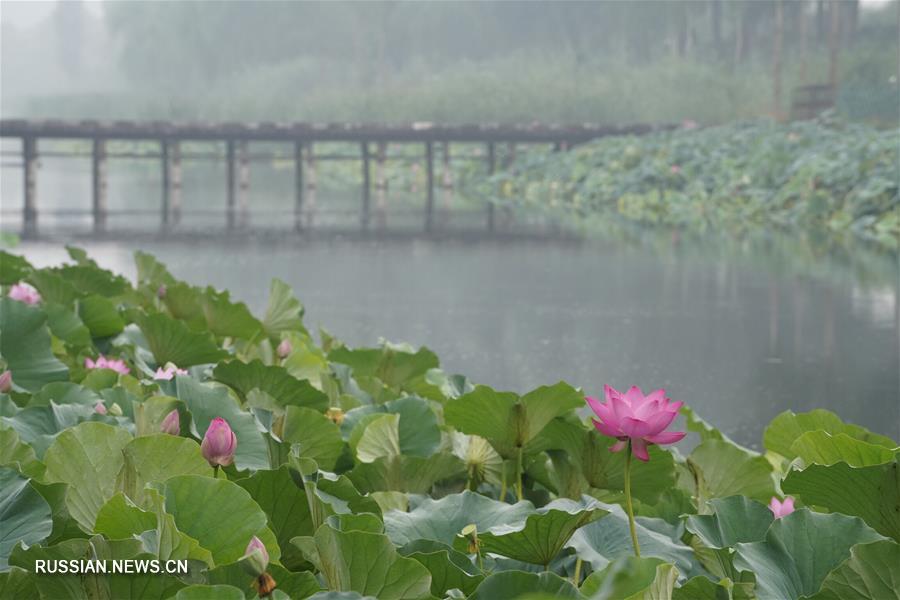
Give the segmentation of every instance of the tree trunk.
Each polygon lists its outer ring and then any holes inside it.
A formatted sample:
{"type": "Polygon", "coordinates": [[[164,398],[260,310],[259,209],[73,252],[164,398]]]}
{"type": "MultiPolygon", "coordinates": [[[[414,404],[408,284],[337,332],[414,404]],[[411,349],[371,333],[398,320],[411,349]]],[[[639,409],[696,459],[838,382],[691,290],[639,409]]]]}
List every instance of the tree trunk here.
{"type": "Polygon", "coordinates": [[[782,59],[784,24],[784,7],[783,0],[776,0],[775,5],[775,14],[773,56],[773,115],[776,120],[782,120],[782,59]]]}
{"type": "Polygon", "coordinates": [[[829,9],[831,19],[829,36],[828,40],[829,50],[829,84],[835,89],[838,84],[838,75],[840,44],[840,33],[841,29],[840,12],[840,0],[831,0],[829,9]]]}

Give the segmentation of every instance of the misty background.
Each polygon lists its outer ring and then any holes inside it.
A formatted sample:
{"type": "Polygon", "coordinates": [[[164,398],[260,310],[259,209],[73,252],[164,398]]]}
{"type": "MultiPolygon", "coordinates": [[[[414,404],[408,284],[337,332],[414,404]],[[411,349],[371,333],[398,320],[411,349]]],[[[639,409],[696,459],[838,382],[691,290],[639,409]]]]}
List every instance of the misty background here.
{"type": "Polygon", "coordinates": [[[677,122],[688,118],[707,124],[758,116],[786,115],[792,90],[803,84],[839,82],[838,109],[844,117],[886,124],[897,123],[898,2],[880,0],[784,1],[780,37],[774,1],[512,2],[125,2],[21,2],[4,0],[0,6],[2,30],[2,89],[0,111],[4,117],[55,117],[234,120],[505,122],[677,122]]]}

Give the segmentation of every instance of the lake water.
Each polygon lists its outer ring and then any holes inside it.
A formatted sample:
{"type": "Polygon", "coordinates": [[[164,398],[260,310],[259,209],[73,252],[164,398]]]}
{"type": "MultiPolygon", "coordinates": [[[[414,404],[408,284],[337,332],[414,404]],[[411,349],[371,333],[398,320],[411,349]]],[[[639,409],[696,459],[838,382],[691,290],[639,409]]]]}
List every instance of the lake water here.
{"type": "MultiPolygon", "coordinates": [[[[774,243],[694,245],[665,235],[648,243],[624,243],[621,239],[568,242],[430,241],[422,240],[356,241],[337,238],[303,242],[297,239],[155,240],[79,242],[105,267],[133,275],[132,251],[137,247],[160,257],[177,278],[227,289],[258,313],[264,309],[270,279],[277,276],[292,285],[307,308],[307,325],[322,326],[352,345],[374,345],[381,338],[427,346],[437,353],[445,370],[498,388],[524,391],[562,379],[597,394],[605,382],[622,389],[634,383],[647,390],[664,386],[673,399],[682,400],[738,441],[758,448],[764,424],[783,410],[805,411],[821,406],[894,439],[900,438],[900,316],[896,258],[850,254],[839,256],[774,243]]],[[[15,249],[37,265],[55,264],[67,258],[59,242],[27,242],[15,249]]]]}

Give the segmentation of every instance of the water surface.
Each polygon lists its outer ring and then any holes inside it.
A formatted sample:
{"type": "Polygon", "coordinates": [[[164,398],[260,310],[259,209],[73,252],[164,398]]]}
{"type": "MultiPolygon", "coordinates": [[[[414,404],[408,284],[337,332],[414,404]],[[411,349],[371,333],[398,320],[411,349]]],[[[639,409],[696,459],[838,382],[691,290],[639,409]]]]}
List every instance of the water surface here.
{"type": "MultiPolygon", "coordinates": [[[[115,241],[81,243],[105,267],[134,275],[131,253],[136,247],[157,255],[179,279],[226,288],[257,312],[264,310],[270,278],[279,277],[291,285],[306,306],[308,326],[322,326],[352,345],[375,345],[380,338],[427,346],[437,353],[445,370],[498,388],[522,391],[563,379],[596,394],[606,382],[616,386],[665,387],[672,398],[684,401],[739,442],[758,447],[764,424],[783,410],[805,411],[821,406],[894,439],[900,438],[900,312],[895,262],[889,259],[868,270],[842,266],[829,257],[759,250],[740,252],[713,246],[698,249],[673,240],[635,246],[611,242],[560,243],[554,242],[355,241],[335,239],[304,242],[289,238],[278,241],[245,240],[115,241]]],[[[54,264],[67,258],[59,243],[29,242],[16,249],[38,265],[54,264]]]]}

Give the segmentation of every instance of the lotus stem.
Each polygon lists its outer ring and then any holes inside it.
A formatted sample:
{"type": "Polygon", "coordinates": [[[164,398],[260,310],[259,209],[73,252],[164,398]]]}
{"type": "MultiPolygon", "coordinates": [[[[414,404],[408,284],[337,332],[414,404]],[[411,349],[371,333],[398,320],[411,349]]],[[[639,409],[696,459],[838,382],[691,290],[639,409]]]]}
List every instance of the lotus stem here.
{"type": "Polygon", "coordinates": [[[631,494],[631,485],[630,476],[632,452],[631,440],[629,439],[626,451],[624,474],[624,489],[627,515],[628,515],[630,533],[636,557],[640,558],[640,549],[636,531],[633,509],[631,494]]]}
{"type": "Polygon", "coordinates": [[[579,585],[581,576],[582,558],[576,558],[575,567],[573,577],[573,583],[577,588],[579,585]]]}
{"type": "Polygon", "coordinates": [[[499,499],[500,501],[504,502],[506,501],[507,487],[507,482],[506,465],[507,464],[503,463],[501,484],[501,487],[499,499]]]}
{"type": "Polygon", "coordinates": [[[517,456],[516,483],[516,492],[518,501],[523,501],[523,496],[522,480],[523,476],[523,448],[519,445],[517,456]]]}

